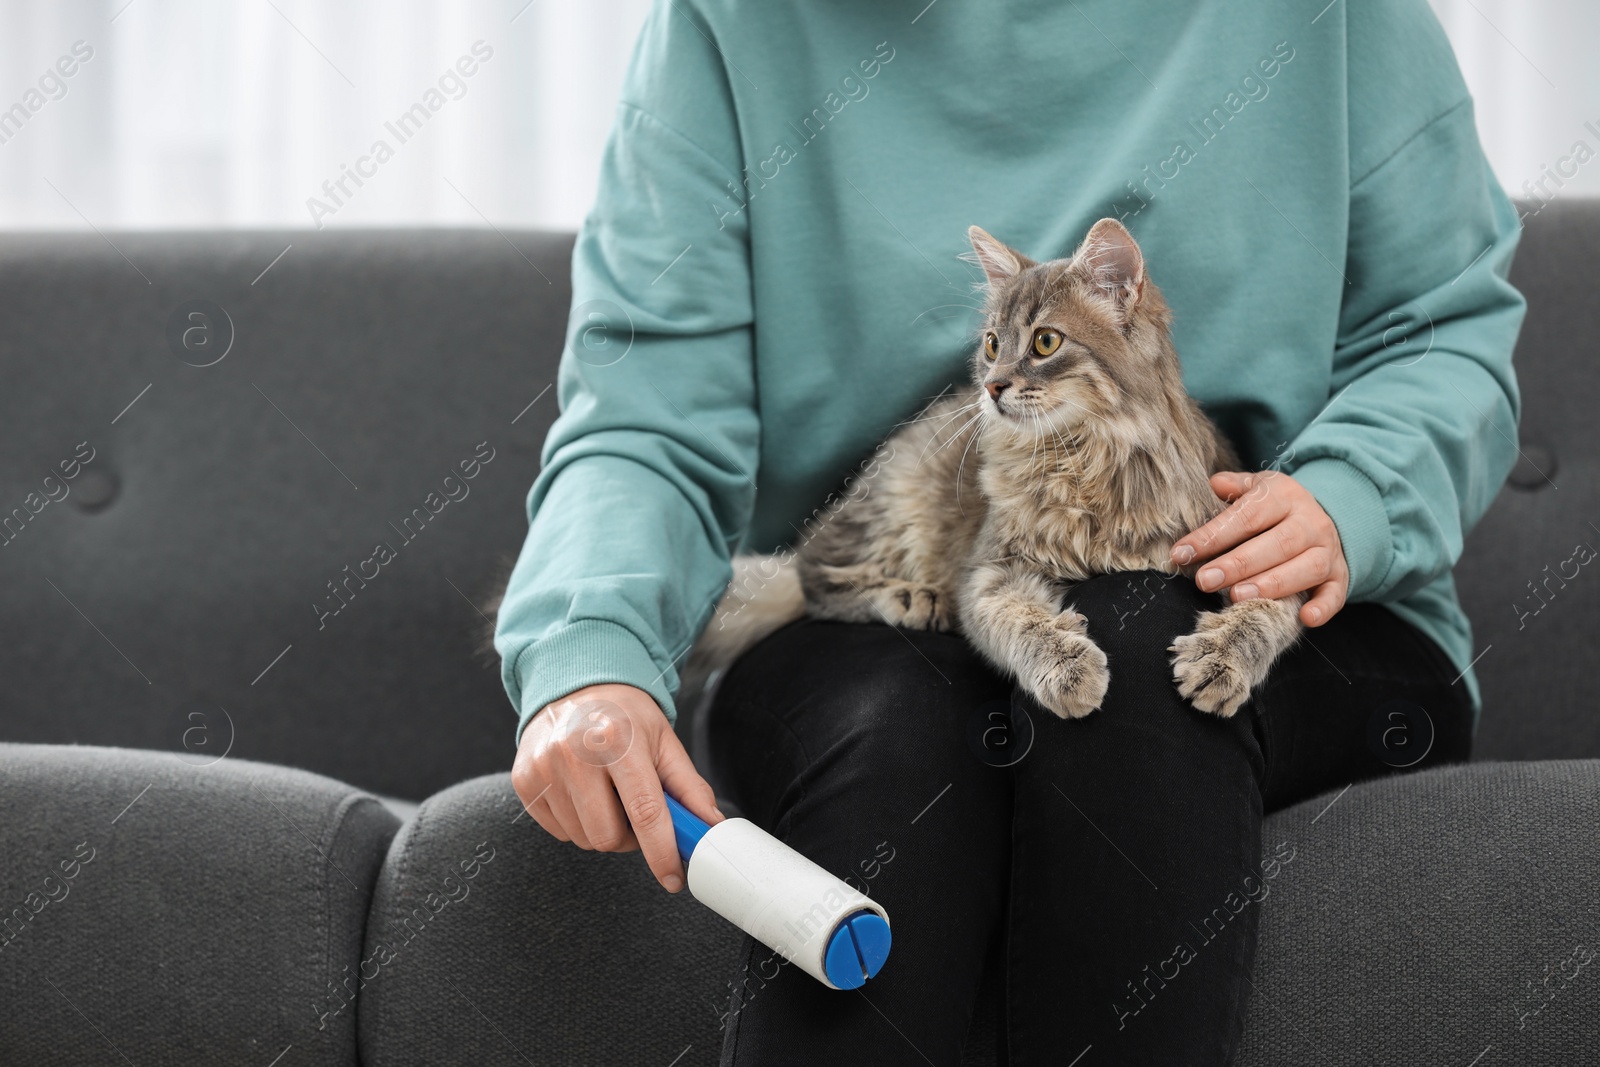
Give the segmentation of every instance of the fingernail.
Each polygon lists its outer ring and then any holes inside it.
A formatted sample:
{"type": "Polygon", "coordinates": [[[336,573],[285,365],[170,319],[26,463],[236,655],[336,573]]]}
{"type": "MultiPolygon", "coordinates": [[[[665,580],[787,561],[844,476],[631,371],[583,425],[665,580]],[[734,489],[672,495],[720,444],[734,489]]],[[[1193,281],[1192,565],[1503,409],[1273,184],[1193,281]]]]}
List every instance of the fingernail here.
{"type": "Polygon", "coordinates": [[[682,880],[677,875],[667,875],[663,880],[663,885],[669,892],[676,893],[682,888],[682,880]]]}
{"type": "Polygon", "coordinates": [[[1259,594],[1257,587],[1249,583],[1235,585],[1234,589],[1237,600],[1244,600],[1256,598],[1259,594]]]}
{"type": "Polygon", "coordinates": [[[1225,577],[1221,568],[1207,568],[1198,575],[1197,582],[1202,589],[1211,590],[1220,585],[1225,577]]]}
{"type": "Polygon", "coordinates": [[[725,820],[727,817],[719,808],[713,807],[712,811],[719,820],[725,820]]]}
{"type": "Polygon", "coordinates": [[[1182,545],[1175,548],[1172,552],[1172,559],[1180,566],[1186,565],[1192,561],[1196,552],[1193,547],[1188,545],[1182,545]]]}
{"type": "Polygon", "coordinates": [[[1307,610],[1311,623],[1319,623],[1322,618],[1322,610],[1317,607],[1311,607],[1307,610]]]}

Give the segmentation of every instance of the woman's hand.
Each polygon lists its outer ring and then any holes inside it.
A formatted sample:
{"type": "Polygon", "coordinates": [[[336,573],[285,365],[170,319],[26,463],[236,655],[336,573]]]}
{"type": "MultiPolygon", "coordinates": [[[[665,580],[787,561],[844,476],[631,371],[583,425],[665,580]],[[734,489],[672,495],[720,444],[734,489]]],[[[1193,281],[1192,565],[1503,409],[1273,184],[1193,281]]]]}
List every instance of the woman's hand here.
{"type": "Polygon", "coordinates": [[[723,820],[710,786],[697,772],[662,710],[646,692],[623,684],[588,686],[542,709],[525,727],[512,771],[512,784],[525,809],[549,834],[587,849],[611,852],[642,850],[652,872],[669,892],[679,892],[685,881],[662,784],[691,811],[713,825],[723,820]]]}
{"type": "Polygon", "coordinates": [[[1278,471],[1257,472],[1219,472],[1209,479],[1214,492],[1232,504],[1209,522],[1174,544],[1172,560],[1182,567],[1201,564],[1195,579],[1198,587],[1207,592],[1230,587],[1232,602],[1260,597],[1279,599],[1310,589],[1314,593],[1300,609],[1299,618],[1308,627],[1321,626],[1345,605],[1350,576],[1336,526],[1310,492],[1288,475],[1278,471]]]}

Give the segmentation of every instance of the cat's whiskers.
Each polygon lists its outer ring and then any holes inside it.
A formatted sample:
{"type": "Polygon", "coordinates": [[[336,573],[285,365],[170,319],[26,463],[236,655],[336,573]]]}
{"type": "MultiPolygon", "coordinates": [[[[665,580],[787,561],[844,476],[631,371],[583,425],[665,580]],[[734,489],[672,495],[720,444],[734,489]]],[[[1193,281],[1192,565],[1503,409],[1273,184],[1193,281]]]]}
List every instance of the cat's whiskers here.
{"type": "Polygon", "coordinates": [[[935,405],[929,404],[924,408],[922,413],[894,425],[891,429],[896,430],[923,423],[938,420],[945,420],[958,413],[959,409],[955,412],[939,412],[927,413],[935,405]]]}
{"type": "MultiPolygon", "coordinates": [[[[947,426],[965,413],[976,410],[981,406],[979,402],[974,402],[954,409],[944,416],[940,426],[933,431],[935,436],[947,426]]],[[[937,416],[931,416],[926,419],[915,421],[930,421],[937,416]]]]}
{"type": "MultiPolygon", "coordinates": [[[[961,437],[974,423],[983,418],[983,413],[980,411],[972,416],[941,445],[934,452],[935,456],[961,437]]],[[[923,453],[919,460],[917,465],[918,469],[927,457],[927,446],[925,446],[923,453]]]]}
{"type": "MultiPolygon", "coordinates": [[[[1106,421],[1102,415],[1067,397],[1059,397],[1057,404],[1057,409],[1064,406],[1081,413],[1085,418],[1098,420],[1105,425],[1106,421]]],[[[1056,423],[1056,412],[1052,412],[1052,424],[1056,423]]]]}
{"type": "MultiPolygon", "coordinates": [[[[928,450],[938,443],[940,435],[949,426],[956,421],[965,413],[979,407],[978,402],[960,407],[949,413],[942,423],[932,431],[919,457],[917,464],[918,468],[927,457],[928,450]]],[[[970,420],[958,430],[945,443],[935,450],[935,454],[959,436],[970,424],[970,420]]],[[[974,414],[973,419],[980,416],[974,414]]]]}
{"type": "Polygon", "coordinates": [[[1065,458],[1065,447],[1058,430],[1045,419],[1043,423],[1043,431],[1041,435],[1044,445],[1044,452],[1041,465],[1040,493],[1045,492],[1049,487],[1051,479],[1063,472],[1062,464],[1065,458]]]}
{"type": "MultiPolygon", "coordinates": [[[[961,499],[962,477],[965,461],[973,446],[982,438],[989,428],[990,422],[986,419],[980,423],[977,432],[973,433],[966,447],[958,464],[956,479],[956,503],[961,514],[965,516],[964,506],[961,499]]],[[[980,409],[980,417],[984,414],[980,409]]]]}
{"type": "Polygon", "coordinates": [[[1080,461],[1072,448],[1062,436],[1059,430],[1051,430],[1061,448],[1064,465],[1058,469],[1057,473],[1070,476],[1074,481],[1081,481],[1081,468],[1080,461]]]}
{"type": "MultiPolygon", "coordinates": [[[[1038,454],[1036,471],[1030,471],[1037,474],[1038,480],[1037,494],[1042,496],[1048,487],[1049,478],[1052,472],[1051,467],[1052,460],[1049,439],[1046,435],[1050,428],[1036,408],[1032,413],[1035,430],[1036,450],[1038,454]]],[[[1034,460],[1030,459],[1030,468],[1034,460]]]]}
{"type": "Polygon", "coordinates": [[[1028,463],[1028,470],[1032,473],[1042,437],[1037,410],[1030,408],[1027,411],[1034,429],[1032,446],[1028,463]]]}
{"type": "Polygon", "coordinates": [[[934,412],[933,410],[937,405],[952,389],[952,385],[947,385],[940,393],[929,399],[916,415],[895,425],[892,429],[898,429],[921,422],[944,417],[944,413],[934,412]]]}
{"type": "Polygon", "coordinates": [[[931,307],[925,310],[913,319],[909,325],[914,326],[921,317],[935,311],[947,308],[960,307],[982,314],[984,309],[982,307],[958,302],[931,307]]]}

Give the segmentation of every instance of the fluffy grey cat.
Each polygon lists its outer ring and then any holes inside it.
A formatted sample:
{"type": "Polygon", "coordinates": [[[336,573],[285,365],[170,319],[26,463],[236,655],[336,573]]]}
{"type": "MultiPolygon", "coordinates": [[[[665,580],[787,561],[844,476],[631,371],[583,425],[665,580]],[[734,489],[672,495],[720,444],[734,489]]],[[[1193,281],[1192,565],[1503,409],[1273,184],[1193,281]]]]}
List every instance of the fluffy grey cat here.
{"type": "MultiPolygon", "coordinates": [[[[1120,222],[1106,218],[1095,225],[1072,257],[1037,264],[975,226],[968,231],[976,259],[988,278],[984,323],[972,363],[972,386],[937,401],[892,435],[831,506],[813,518],[793,555],[735,559],[735,579],[690,659],[686,689],[786,622],[802,616],[938,630],[959,629],[979,652],[1059,717],[1084,717],[1099,706],[1109,686],[1108,661],[1070,600],[1073,584],[1094,575],[1151,569],[1191,579],[1199,564],[1179,569],[1170,562],[1171,545],[1225,508],[1208,483],[1211,473],[1240,468],[1234,449],[1184,389],[1165,300],[1147,276],[1140,248],[1120,222]]],[[[1237,712],[1280,654],[1298,640],[1303,593],[1279,600],[1253,599],[1198,614],[1195,631],[1171,645],[1174,682],[1197,709],[1226,717],[1237,712]]]]}

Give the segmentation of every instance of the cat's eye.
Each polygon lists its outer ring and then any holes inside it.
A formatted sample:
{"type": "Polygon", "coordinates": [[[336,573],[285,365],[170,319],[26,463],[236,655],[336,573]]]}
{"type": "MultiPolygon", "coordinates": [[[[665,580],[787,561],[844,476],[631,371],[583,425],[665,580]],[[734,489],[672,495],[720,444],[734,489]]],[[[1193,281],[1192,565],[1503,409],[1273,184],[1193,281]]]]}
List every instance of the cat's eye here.
{"type": "Polygon", "coordinates": [[[999,352],[998,337],[996,333],[992,331],[987,331],[984,336],[984,354],[989,361],[995,361],[998,357],[999,352]]]}
{"type": "Polygon", "coordinates": [[[1035,334],[1033,342],[1033,350],[1039,357],[1047,357],[1056,353],[1060,348],[1063,338],[1059,331],[1049,328],[1039,329],[1035,334]]]}

